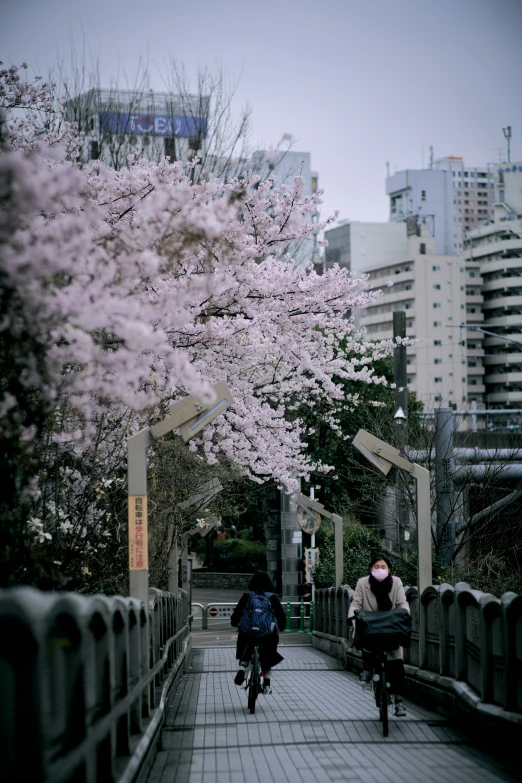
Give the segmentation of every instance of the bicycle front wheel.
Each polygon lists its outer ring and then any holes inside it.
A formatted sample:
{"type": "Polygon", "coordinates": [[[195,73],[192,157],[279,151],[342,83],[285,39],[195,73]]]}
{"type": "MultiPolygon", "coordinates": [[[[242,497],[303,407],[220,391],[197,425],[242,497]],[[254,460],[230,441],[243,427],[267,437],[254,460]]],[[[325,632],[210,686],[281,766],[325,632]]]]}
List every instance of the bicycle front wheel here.
{"type": "Polygon", "coordinates": [[[388,693],[385,668],[383,667],[381,674],[380,685],[380,701],[379,708],[380,716],[383,726],[383,736],[388,737],[388,693]]]}
{"type": "Polygon", "coordinates": [[[255,714],[255,707],[257,696],[259,691],[260,671],[258,651],[256,646],[253,656],[251,666],[252,668],[248,691],[248,707],[251,714],[255,714]]]}

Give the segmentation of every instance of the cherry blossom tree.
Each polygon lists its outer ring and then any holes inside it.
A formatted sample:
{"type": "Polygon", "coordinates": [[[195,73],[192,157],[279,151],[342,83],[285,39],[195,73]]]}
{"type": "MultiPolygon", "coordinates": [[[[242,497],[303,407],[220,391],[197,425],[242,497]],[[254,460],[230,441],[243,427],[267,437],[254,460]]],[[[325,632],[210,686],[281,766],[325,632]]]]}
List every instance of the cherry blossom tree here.
{"type": "Polygon", "coordinates": [[[0,97],[6,110],[26,109],[21,119],[4,119],[0,160],[0,195],[2,201],[0,279],[4,288],[0,337],[7,380],[0,391],[0,432],[5,440],[17,435],[19,443],[38,444],[46,419],[53,417],[54,442],[75,442],[84,449],[103,416],[116,420],[127,410],[135,413],[131,430],[164,413],[167,401],[191,392],[211,400],[210,384],[220,379],[228,382],[235,404],[204,431],[200,445],[210,465],[223,453],[256,481],[272,477],[288,488],[295,487],[296,477],[333,466],[312,464],[305,454],[306,427],[295,412],[303,403],[312,408],[320,403],[325,421],[338,432],[338,404],[356,405],[356,394],[346,399],[344,380],[383,384],[371,365],[390,350],[390,345],[369,343],[356,329],[347,311],[374,301],[366,282],[337,267],[318,277],[311,268],[296,270],[286,248],[325,227],[331,219],[311,225],[306,218],[318,210],[321,192],[305,198],[302,177],[279,187],[251,172],[225,184],[215,178],[194,184],[188,164],[129,159],[129,167],[116,172],[97,161],[82,167],[70,161],[75,129],[61,122],[51,88],[25,84],[16,68],[0,71],[0,97]],[[44,122],[32,120],[31,110],[44,115],[44,122]],[[29,400],[39,401],[33,413],[29,400]]]}

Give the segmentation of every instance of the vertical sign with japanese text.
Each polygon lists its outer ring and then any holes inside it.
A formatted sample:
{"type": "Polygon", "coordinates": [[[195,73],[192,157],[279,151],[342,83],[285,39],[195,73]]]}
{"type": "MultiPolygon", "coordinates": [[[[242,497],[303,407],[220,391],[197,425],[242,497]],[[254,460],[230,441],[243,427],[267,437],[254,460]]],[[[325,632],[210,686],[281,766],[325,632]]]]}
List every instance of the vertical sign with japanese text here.
{"type": "Polygon", "coordinates": [[[314,582],[312,575],[312,571],[315,566],[318,563],[319,549],[315,547],[313,548],[305,548],[305,582],[308,584],[313,584],[314,582]]]}
{"type": "Polygon", "coordinates": [[[147,512],[147,495],[132,495],[128,497],[129,545],[129,570],[148,570],[148,535],[147,512]]]}

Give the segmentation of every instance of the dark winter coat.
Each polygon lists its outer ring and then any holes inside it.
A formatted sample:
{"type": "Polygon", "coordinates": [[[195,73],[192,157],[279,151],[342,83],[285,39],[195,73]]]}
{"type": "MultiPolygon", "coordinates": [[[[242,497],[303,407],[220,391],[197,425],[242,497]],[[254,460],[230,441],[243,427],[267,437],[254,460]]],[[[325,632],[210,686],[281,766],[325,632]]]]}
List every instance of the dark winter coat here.
{"type": "MultiPolygon", "coordinates": [[[[270,595],[270,602],[274,614],[276,625],[274,632],[264,637],[258,637],[255,641],[259,644],[260,654],[261,669],[269,669],[281,662],[283,658],[277,651],[277,647],[279,639],[279,631],[284,631],[286,627],[286,617],[279,599],[275,594],[270,595]]],[[[253,653],[252,637],[245,633],[239,630],[236,648],[236,659],[241,660],[248,661],[253,653]]],[[[231,624],[234,628],[238,626],[248,601],[249,593],[244,593],[239,601],[232,614],[231,619],[231,624]]]]}

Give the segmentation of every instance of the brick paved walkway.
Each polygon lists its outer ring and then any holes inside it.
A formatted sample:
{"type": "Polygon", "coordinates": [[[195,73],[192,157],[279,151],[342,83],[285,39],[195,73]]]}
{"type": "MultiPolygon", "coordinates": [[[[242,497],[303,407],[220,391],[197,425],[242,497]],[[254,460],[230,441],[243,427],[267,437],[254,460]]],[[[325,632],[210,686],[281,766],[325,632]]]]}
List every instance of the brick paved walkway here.
{"type": "Polygon", "coordinates": [[[159,752],[148,783],[309,783],[325,783],[329,781],[351,781],[358,783],[488,783],[516,780],[490,758],[467,743],[465,738],[440,715],[405,701],[409,715],[401,719],[390,717],[389,737],[384,740],[370,692],[361,688],[355,675],[344,671],[339,661],[311,647],[288,647],[280,650],[286,659],[272,673],[273,695],[259,697],[254,716],[248,713],[246,692],[233,684],[233,675],[236,670],[235,649],[221,648],[193,649],[192,667],[173,698],[163,735],[163,749],[159,752]]]}

